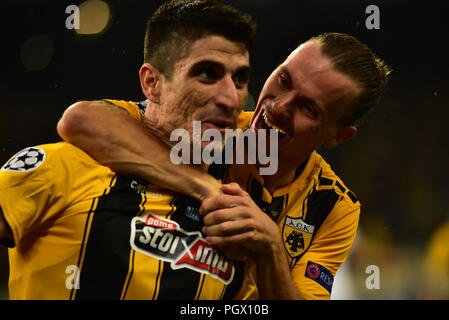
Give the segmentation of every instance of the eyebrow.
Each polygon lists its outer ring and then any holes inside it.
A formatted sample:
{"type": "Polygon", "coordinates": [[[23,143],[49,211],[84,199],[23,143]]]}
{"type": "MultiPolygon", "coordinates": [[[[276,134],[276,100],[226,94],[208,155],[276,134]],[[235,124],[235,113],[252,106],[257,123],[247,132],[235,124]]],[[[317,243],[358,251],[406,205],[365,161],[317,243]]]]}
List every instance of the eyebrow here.
{"type": "MultiPolygon", "coordinates": [[[[202,60],[197,62],[192,65],[191,70],[194,70],[198,68],[205,68],[203,67],[215,68],[224,69],[224,65],[222,63],[212,60],[202,60]]],[[[245,72],[243,73],[251,74],[252,69],[249,65],[245,65],[238,68],[233,73],[233,74],[238,73],[245,72]]]]}
{"type": "Polygon", "coordinates": [[[220,63],[212,60],[200,60],[192,65],[192,70],[193,68],[204,67],[222,68],[223,68],[223,65],[220,63]]]}
{"type": "Polygon", "coordinates": [[[249,76],[250,76],[252,72],[252,68],[250,66],[244,65],[246,66],[242,66],[237,69],[234,73],[244,73],[248,75],[249,76]]]}

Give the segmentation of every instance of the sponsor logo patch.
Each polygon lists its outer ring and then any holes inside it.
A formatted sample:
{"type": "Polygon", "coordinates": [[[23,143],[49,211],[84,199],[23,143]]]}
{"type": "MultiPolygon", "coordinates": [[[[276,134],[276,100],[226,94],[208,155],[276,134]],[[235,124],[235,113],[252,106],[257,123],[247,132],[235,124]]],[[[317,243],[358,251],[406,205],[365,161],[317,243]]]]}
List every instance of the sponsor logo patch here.
{"type": "Polygon", "coordinates": [[[203,238],[200,232],[188,232],[180,228],[176,222],[149,214],[145,217],[134,217],[131,222],[131,233],[130,244],[133,249],[142,253],[163,261],[169,262],[172,269],[187,268],[198,272],[207,274],[228,285],[233,279],[235,270],[233,263],[220,253],[209,243],[203,238]]]}
{"type": "Polygon", "coordinates": [[[294,218],[287,216],[283,228],[283,235],[284,243],[285,247],[291,258],[297,257],[303,253],[309,246],[312,239],[313,234],[315,226],[306,223],[300,218],[294,218]]]}
{"type": "Polygon", "coordinates": [[[331,293],[334,277],[328,269],[327,269],[321,265],[313,262],[312,261],[308,261],[305,274],[305,277],[313,280],[319,284],[323,287],[330,293],[331,293]]]}
{"type": "Polygon", "coordinates": [[[1,170],[6,171],[11,171],[20,172],[29,171],[33,170],[37,168],[44,162],[46,154],[44,150],[39,148],[29,147],[24,149],[18,153],[10,160],[3,166],[1,170]]]}

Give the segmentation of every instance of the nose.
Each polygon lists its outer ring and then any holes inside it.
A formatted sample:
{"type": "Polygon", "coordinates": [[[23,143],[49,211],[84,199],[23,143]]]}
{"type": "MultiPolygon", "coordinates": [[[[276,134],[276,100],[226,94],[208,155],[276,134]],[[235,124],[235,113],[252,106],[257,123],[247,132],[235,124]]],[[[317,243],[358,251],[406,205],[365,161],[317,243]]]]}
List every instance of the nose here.
{"type": "Polygon", "coordinates": [[[270,112],[274,115],[282,118],[286,117],[290,117],[292,112],[293,103],[292,99],[294,99],[288,95],[278,95],[273,101],[273,103],[270,112]]]}
{"type": "Polygon", "coordinates": [[[238,89],[235,84],[231,77],[224,77],[219,83],[217,90],[216,99],[216,103],[220,106],[225,108],[231,111],[233,111],[238,108],[241,108],[241,103],[240,98],[239,91],[244,89],[238,89]]]}

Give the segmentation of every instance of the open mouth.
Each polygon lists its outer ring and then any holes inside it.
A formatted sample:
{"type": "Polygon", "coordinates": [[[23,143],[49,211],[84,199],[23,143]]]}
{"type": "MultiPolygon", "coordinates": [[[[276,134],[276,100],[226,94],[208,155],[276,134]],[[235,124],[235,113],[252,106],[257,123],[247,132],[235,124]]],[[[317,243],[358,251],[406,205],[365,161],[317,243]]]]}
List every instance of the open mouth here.
{"type": "Polygon", "coordinates": [[[279,125],[275,124],[273,120],[272,121],[270,116],[269,118],[267,111],[264,109],[260,111],[260,112],[256,117],[255,121],[253,123],[253,129],[265,129],[269,130],[271,129],[275,130],[278,134],[278,138],[281,139],[288,136],[288,134],[286,130],[282,129],[279,125]]]}
{"type": "Polygon", "coordinates": [[[276,125],[274,124],[268,119],[266,111],[264,109],[263,115],[263,119],[266,125],[270,128],[275,130],[279,133],[280,137],[286,136],[287,134],[287,133],[276,125]]]}

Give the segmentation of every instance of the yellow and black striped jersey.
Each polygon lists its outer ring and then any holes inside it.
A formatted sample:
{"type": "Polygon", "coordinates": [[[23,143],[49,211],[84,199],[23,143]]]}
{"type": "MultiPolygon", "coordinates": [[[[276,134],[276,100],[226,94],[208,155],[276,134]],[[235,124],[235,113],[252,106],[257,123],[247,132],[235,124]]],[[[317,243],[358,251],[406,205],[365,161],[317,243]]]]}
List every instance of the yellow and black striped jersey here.
{"type": "MultiPolygon", "coordinates": [[[[284,241],[285,248],[289,256],[291,272],[298,288],[305,299],[329,299],[334,277],[341,264],[345,261],[355,239],[360,213],[360,203],[354,193],[347,188],[342,181],[333,171],[329,165],[317,152],[313,152],[305,164],[297,172],[301,172],[292,183],[277,190],[272,195],[263,186],[263,179],[258,173],[258,169],[251,165],[231,165],[226,172],[225,181],[237,182],[250,194],[252,198],[278,225],[284,241]]],[[[145,111],[145,103],[137,103],[113,100],[105,100],[128,111],[132,117],[140,119],[145,111]]],[[[248,127],[253,113],[249,112],[242,112],[237,121],[237,127],[243,129],[248,127]]],[[[257,296],[256,287],[251,283],[246,292],[246,296],[257,296]]],[[[225,170],[224,166],[211,167],[210,170],[225,170]]],[[[252,271],[257,269],[251,266],[252,271]]]]}
{"type": "Polygon", "coordinates": [[[190,198],[175,194],[134,178],[118,175],[98,163],[78,148],[68,143],[57,143],[26,148],[13,157],[0,169],[0,205],[13,234],[15,247],[9,249],[10,263],[10,275],[9,286],[11,299],[218,299],[243,298],[238,292],[243,280],[244,264],[231,261],[222,255],[204,239],[201,232],[202,222],[198,213],[198,203],[190,198]]]}
{"type": "MultiPolygon", "coordinates": [[[[335,274],[347,257],[356,235],[360,211],[360,203],[355,196],[334,173],[330,167],[318,153],[313,152],[304,166],[302,171],[296,179],[290,184],[277,190],[271,195],[263,186],[263,180],[258,174],[258,170],[252,165],[233,165],[229,168],[226,180],[237,182],[247,191],[262,210],[270,216],[277,223],[282,234],[285,248],[289,258],[290,268],[297,287],[305,299],[329,299],[335,274]]],[[[249,290],[257,290],[254,286],[249,290]]]]}

